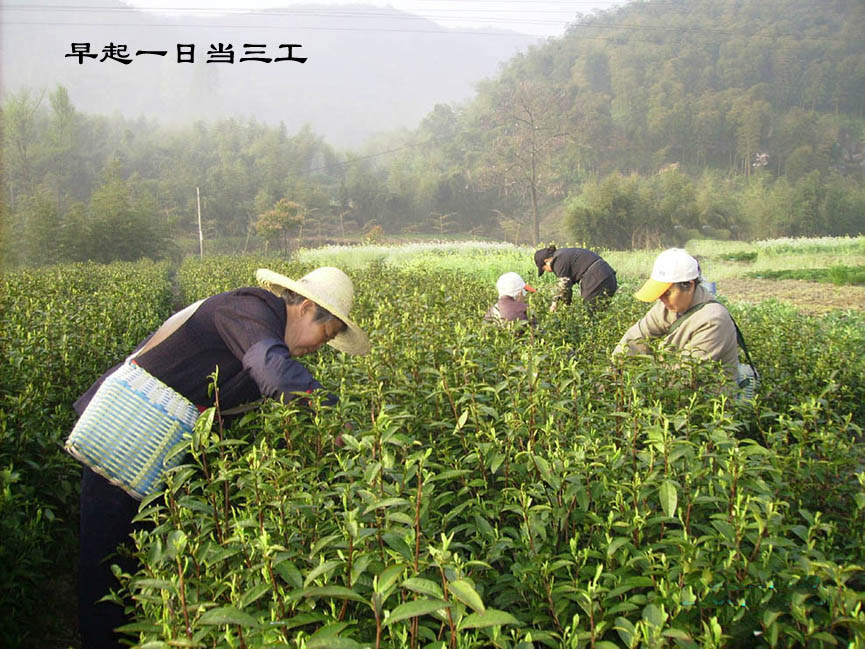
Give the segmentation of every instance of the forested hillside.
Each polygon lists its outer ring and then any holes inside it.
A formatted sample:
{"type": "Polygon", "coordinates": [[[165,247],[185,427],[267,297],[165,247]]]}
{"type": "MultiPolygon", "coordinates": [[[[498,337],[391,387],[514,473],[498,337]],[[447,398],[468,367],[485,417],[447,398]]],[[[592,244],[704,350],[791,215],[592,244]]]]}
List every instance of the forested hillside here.
{"type": "MultiPolygon", "coordinates": [[[[849,210],[835,206],[814,219],[820,200],[802,207],[802,201],[830,195],[842,203],[858,185],[840,179],[863,177],[865,126],[865,5],[858,1],[768,0],[674,0],[636,3],[618,11],[597,15],[573,24],[567,35],[514,59],[498,79],[482,85],[478,99],[449,126],[464,135],[461,145],[437,148],[444,159],[455,150],[470,150],[469,156],[448,160],[455,168],[468,166],[500,193],[514,192],[530,213],[534,202],[541,211],[568,196],[580,196],[570,202],[569,216],[577,234],[607,245],[628,246],[642,228],[645,241],[671,235],[675,226],[688,229],[704,226],[738,236],[862,231],[861,208],[849,210]],[[618,178],[596,184],[611,173],[653,175],[662,170],[675,172],[658,179],[637,181],[618,178]],[[758,203],[778,205],[775,214],[748,214],[754,192],[758,203]],[[774,190],[768,187],[778,177],[788,181],[774,190]],[[796,204],[806,211],[800,215],[788,214],[796,204]],[[741,182],[758,173],[758,183],[741,182]]],[[[449,125],[438,122],[439,134],[449,125]]]]}
{"type": "Polygon", "coordinates": [[[200,189],[206,239],[234,237],[239,247],[265,239],[280,249],[311,236],[338,238],[360,234],[469,233],[529,242],[557,236],[613,248],[645,247],[684,241],[696,235],[730,239],[865,232],[865,5],[858,0],[656,0],[582,18],[565,34],[512,59],[496,78],[480,84],[476,98],[466,105],[439,104],[414,130],[390,133],[353,152],[337,151],[309,127],[290,134],[285,127],[238,119],[168,128],[154,122],[81,114],[63,89],[17,94],[4,102],[4,198],[8,209],[3,251],[10,263],[163,256],[172,250],[165,242],[196,231],[196,188],[200,189]]]}

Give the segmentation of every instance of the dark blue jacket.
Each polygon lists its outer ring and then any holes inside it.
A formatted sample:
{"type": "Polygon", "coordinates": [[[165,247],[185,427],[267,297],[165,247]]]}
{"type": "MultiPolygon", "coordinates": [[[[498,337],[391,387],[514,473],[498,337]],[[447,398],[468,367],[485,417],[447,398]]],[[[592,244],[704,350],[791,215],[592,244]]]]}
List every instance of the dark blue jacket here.
{"type": "MultiPolygon", "coordinates": [[[[197,405],[207,407],[213,405],[213,396],[208,394],[209,376],[218,368],[219,406],[226,409],[257,400],[263,396],[277,398],[284,394],[288,400],[293,392],[307,392],[321,387],[304,366],[292,357],[284,340],[287,314],[284,300],[264,289],[249,286],[209,297],[184,324],[161,343],[136,358],[140,366],[197,405]]],[[[115,366],[94,383],[74,404],[75,411],[80,415],[102,382],[115,366]]],[[[136,349],[144,345],[145,339],[136,349]]]]}

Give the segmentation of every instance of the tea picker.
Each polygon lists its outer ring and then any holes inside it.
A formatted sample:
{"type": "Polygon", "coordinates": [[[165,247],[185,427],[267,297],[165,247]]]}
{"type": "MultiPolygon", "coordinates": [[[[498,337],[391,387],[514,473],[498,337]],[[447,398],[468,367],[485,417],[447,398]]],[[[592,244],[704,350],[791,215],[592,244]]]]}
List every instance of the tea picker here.
{"type": "Polygon", "coordinates": [[[496,282],[496,289],[498,293],[498,300],[487,311],[483,317],[486,322],[502,325],[511,322],[526,324],[535,324],[535,318],[529,318],[525,299],[527,291],[533,293],[537,290],[526,283],[517,272],[508,272],[501,275],[496,282]]]}
{"type": "Polygon", "coordinates": [[[614,357],[621,354],[643,353],[647,351],[645,340],[662,337],[666,345],[677,348],[696,357],[710,359],[721,363],[730,379],[745,389],[744,396],[752,398],[758,379],[741,332],[726,307],[714,299],[714,293],[703,285],[698,261],[683,249],[673,248],[660,253],[654,263],[650,277],[634,296],[641,301],[655,303],[642,319],[627,330],[613,352],[614,357]],[[748,364],[739,364],[738,349],[742,345],[748,364]]]}
{"type": "Polygon", "coordinates": [[[118,547],[128,543],[140,500],[160,489],[164,470],[180,463],[181,457],[169,451],[190,434],[199,413],[215,404],[209,391],[211,375],[216,372],[220,408],[229,410],[246,407],[263,397],[290,399],[323,387],[296,358],[317,352],[325,343],[348,354],[366,354],[370,347],[366,333],[348,317],[355,297],[351,279],[339,269],[323,266],[296,280],[263,268],[256,272],[259,287],[246,287],[211,296],[172,316],[122,363],[102,376],[74,405],[80,417],[66,443],[67,450],[83,463],[80,503],[79,614],[82,649],[122,647],[113,630],[127,622],[122,605],[98,601],[119,585],[111,571],[111,563],[118,563],[124,572],[135,572],[135,562],[127,556],[114,556],[118,547]]]}
{"type": "Polygon", "coordinates": [[[614,295],[618,287],[615,270],[601,257],[593,251],[582,248],[568,248],[556,249],[555,244],[537,251],[533,254],[539,277],[545,272],[551,272],[558,278],[556,294],[550,307],[550,312],[556,312],[559,303],[571,304],[574,284],[579,284],[582,298],[591,310],[605,305],[606,299],[614,295]]]}

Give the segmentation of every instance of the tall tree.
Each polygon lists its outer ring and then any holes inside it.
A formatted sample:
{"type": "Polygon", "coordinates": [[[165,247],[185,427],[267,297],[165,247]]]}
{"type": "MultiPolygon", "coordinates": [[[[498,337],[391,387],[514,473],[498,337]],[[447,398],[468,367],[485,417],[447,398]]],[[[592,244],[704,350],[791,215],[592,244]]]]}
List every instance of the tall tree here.
{"type": "Polygon", "coordinates": [[[567,134],[561,121],[563,92],[539,80],[509,77],[504,77],[497,86],[487,86],[485,112],[481,118],[481,126],[488,132],[488,147],[483,158],[482,169],[486,182],[497,187],[504,193],[527,197],[531,208],[532,230],[532,244],[540,245],[540,214],[539,205],[549,181],[553,156],[565,145],[567,134]]]}
{"type": "Polygon", "coordinates": [[[24,90],[19,93],[11,95],[4,104],[2,112],[3,124],[3,148],[4,172],[8,188],[10,209],[15,210],[17,194],[30,194],[38,183],[35,166],[36,150],[40,143],[40,119],[39,110],[43,96],[33,96],[30,91],[24,90]]]}

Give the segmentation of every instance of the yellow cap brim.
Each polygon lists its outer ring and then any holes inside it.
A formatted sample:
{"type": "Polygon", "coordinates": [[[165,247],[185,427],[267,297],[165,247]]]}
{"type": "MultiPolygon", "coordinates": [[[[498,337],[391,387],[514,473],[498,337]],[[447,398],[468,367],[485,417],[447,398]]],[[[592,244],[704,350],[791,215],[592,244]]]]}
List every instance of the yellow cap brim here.
{"type": "Polygon", "coordinates": [[[641,301],[648,302],[652,302],[656,300],[665,292],[669,289],[672,283],[658,281],[653,279],[649,279],[645,283],[634,295],[634,297],[641,301]]]}

